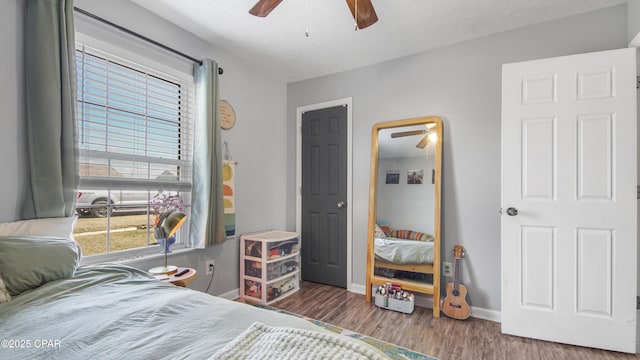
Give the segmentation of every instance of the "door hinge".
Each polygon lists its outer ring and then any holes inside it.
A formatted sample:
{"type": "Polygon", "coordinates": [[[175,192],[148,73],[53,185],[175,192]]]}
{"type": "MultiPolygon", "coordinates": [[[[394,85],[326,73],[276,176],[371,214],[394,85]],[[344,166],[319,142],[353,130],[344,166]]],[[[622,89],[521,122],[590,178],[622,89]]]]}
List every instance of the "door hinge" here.
{"type": "Polygon", "coordinates": [[[640,296],[637,296],[636,308],[637,310],[640,309],[640,296]]]}
{"type": "Polygon", "coordinates": [[[637,186],[637,199],[640,199],[640,186],[637,186]]]}
{"type": "Polygon", "coordinates": [[[640,76],[636,76],[636,88],[639,89],[640,89],[640,76]]]}

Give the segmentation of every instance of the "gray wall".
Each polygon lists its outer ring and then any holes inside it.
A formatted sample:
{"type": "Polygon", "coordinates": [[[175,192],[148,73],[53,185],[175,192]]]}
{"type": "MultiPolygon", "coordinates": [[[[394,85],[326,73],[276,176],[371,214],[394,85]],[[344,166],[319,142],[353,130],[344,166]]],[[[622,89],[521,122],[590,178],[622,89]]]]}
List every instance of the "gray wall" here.
{"type": "Polygon", "coordinates": [[[434,196],[435,186],[431,182],[431,175],[434,168],[434,158],[427,159],[423,158],[412,157],[410,158],[385,158],[379,160],[378,169],[376,212],[376,221],[386,220],[393,230],[405,229],[423,232],[434,235],[434,196]],[[423,169],[423,184],[407,184],[407,171],[412,170],[418,170],[423,169]],[[399,184],[385,184],[387,170],[400,170],[400,179],[399,184]]]}
{"type": "MultiPolygon", "coordinates": [[[[627,43],[627,19],[626,4],[556,21],[490,36],[355,70],[291,84],[287,88],[289,164],[295,164],[295,109],[299,106],[348,97],[353,97],[353,172],[354,176],[353,277],[354,284],[365,284],[370,138],[371,127],[377,122],[431,115],[441,116],[444,122],[443,159],[443,203],[442,216],[443,258],[449,261],[453,258],[451,250],[456,243],[466,247],[462,278],[469,290],[470,305],[493,310],[500,310],[500,219],[497,213],[500,206],[500,135],[501,107],[501,66],[506,63],[625,47],[627,43]]],[[[295,190],[289,187],[287,224],[295,222],[295,190]]],[[[295,184],[295,167],[288,168],[288,181],[295,184]]]]}
{"type": "MultiPolygon", "coordinates": [[[[97,0],[76,0],[75,5],[180,50],[197,58],[209,57],[218,61],[226,72],[220,78],[220,97],[229,101],[234,107],[237,117],[236,125],[230,130],[223,132],[223,140],[227,140],[233,158],[238,161],[236,189],[237,216],[236,221],[238,234],[265,229],[293,230],[295,226],[287,229],[285,212],[286,180],[286,84],[284,80],[273,77],[267,72],[209,44],[126,0],[101,1],[97,0]]],[[[0,47],[4,50],[0,60],[0,70],[4,84],[0,96],[3,130],[0,134],[0,146],[3,172],[0,196],[4,201],[0,211],[0,221],[10,221],[18,219],[26,172],[25,157],[24,100],[22,56],[23,0],[2,0],[0,15],[0,47]]],[[[216,264],[216,275],[210,293],[220,294],[237,289],[239,281],[239,244],[236,238],[221,245],[180,255],[170,255],[170,262],[176,265],[195,267],[200,273],[197,279],[190,287],[201,290],[206,289],[209,279],[205,274],[205,260],[213,258],[216,264]]],[[[129,261],[128,264],[145,269],[156,266],[161,262],[160,258],[129,261]]]]}
{"type": "Polygon", "coordinates": [[[640,1],[636,0],[627,0],[628,14],[628,41],[631,41],[640,31],[640,1]]]}

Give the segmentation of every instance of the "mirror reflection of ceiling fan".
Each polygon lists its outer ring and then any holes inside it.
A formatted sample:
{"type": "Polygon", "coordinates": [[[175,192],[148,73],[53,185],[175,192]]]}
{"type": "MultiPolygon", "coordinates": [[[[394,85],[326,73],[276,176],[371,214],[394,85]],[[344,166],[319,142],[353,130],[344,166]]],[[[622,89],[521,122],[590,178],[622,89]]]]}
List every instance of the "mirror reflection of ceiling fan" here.
{"type": "Polygon", "coordinates": [[[424,135],[420,141],[416,144],[416,148],[424,149],[428,144],[430,139],[430,135],[433,134],[429,131],[436,125],[431,123],[432,124],[426,124],[426,129],[412,130],[408,131],[398,132],[391,133],[391,138],[397,138],[409,136],[424,135]]]}
{"type": "MultiPolygon", "coordinates": [[[[357,29],[363,29],[375,23],[378,19],[376,13],[370,0],[345,0],[357,25],[357,29]]],[[[265,17],[283,1],[281,0],[259,0],[249,11],[250,14],[259,17],[265,17]]]]}

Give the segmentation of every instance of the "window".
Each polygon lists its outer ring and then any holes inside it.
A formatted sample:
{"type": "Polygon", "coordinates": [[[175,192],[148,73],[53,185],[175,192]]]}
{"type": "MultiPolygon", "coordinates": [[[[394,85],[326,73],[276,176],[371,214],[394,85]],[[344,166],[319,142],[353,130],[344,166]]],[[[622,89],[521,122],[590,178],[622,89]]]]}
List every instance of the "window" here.
{"type": "Polygon", "coordinates": [[[187,211],[190,200],[192,152],[192,121],[193,79],[163,73],[79,43],[76,48],[77,74],[77,102],[80,182],[76,210],[79,216],[74,235],[86,256],[148,247],[157,243],[152,232],[157,214],[171,209],[187,211]]]}

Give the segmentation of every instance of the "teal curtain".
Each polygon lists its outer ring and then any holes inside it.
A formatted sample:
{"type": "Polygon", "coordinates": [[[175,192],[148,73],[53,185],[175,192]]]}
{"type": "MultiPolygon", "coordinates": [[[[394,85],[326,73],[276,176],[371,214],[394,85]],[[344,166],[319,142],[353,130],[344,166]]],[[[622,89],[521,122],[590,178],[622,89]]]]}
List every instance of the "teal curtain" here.
{"type": "Polygon", "coordinates": [[[78,157],[76,121],[76,82],[73,0],[26,0],[24,47],[25,59],[26,119],[28,152],[28,163],[30,183],[27,187],[27,192],[22,213],[23,219],[71,216],[74,211],[78,178],[78,157]]]}
{"type": "Polygon", "coordinates": [[[202,65],[196,65],[194,69],[195,87],[194,151],[193,160],[191,216],[188,247],[202,248],[223,243],[226,238],[224,227],[224,214],[222,188],[222,168],[220,119],[218,107],[219,100],[218,83],[218,64],[210,59],[204,59],[202,65]]]}

